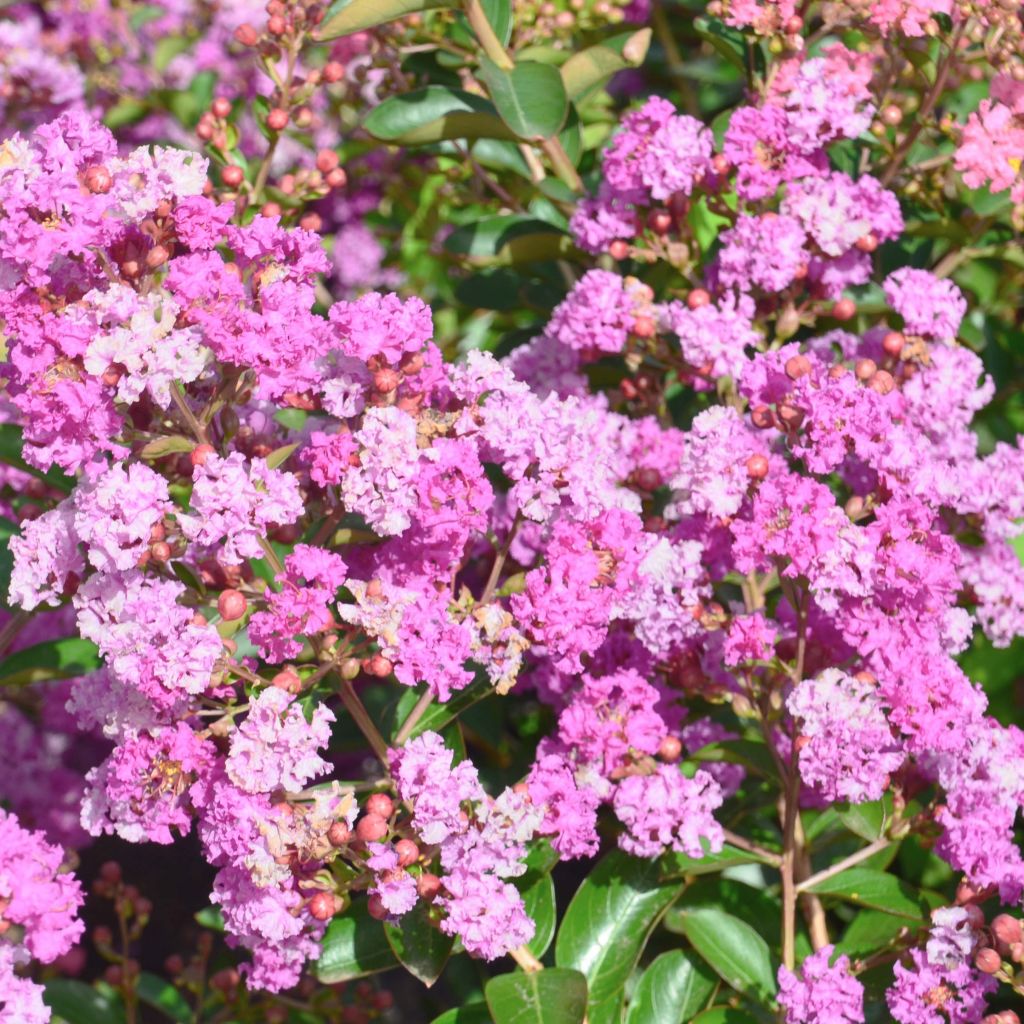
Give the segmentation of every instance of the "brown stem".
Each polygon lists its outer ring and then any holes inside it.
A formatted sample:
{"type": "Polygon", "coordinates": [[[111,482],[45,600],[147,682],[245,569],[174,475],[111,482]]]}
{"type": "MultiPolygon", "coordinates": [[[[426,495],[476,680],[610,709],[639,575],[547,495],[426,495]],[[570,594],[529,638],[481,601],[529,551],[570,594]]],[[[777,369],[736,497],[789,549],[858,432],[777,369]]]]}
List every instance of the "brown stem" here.
{"type": "Polygon", "coordinates": [[[792,970],[795,964],[795,932],[797,897],[795,870],[797,854],[796,833],[800,779],[795,762],[795,758],[791,758],[789,776],[784,793],[783,824],[783,851],[780,868],[782,883],[782,949],[784,966],[792,970]]]}
{"type": "Polygon", "coordinates": [[[541,971],[544,967],[543,963],[530,952],[524,944],[511,950],[509,954],[524,971],[528,973],[535,973],[541,971]]]}
{"type": "Polygon", "coordinates": [[[887,838],[881,838],[828,868],[809,877],[798,885],[798,891],[809,889],[857,864],[890,846],[893,841],[887,838]]]}
{"type": "Polygon", "coordinates": [[[963,34],[965,22],[957,27],[950,42],[949,51],[938,70],[936,80],[915,118],[914,123],[894,153],[888,166],[880,177],[882,185],[888,187],[898,172],[911,148],[924,129],[928,118],[941,96],[956,56],[959,41],[963,34]]]}
{"type": "Polygon", "coordinates": [[[173,402],[193,434],[200,443],[204,444],[208,443],[206,431],[204,427],[195,416],[188,404],[184,394],[184,390],[180,382],[175,381],[170,388],[170,392],[173,402]]]}
{"type": "Polygon", "coordinates": [[[521,522],[521,517],[517,514],[506,538],[496,556],[487,581],[478,603],[480,605],[487,604],[493,595],[509,552],[511,546],[521,522]]]}
{"type": "Polygon", "coordinates": [[[14,612],[9,620],[0,630],[0,655],[5,654],[8,648],[16,639],[21,630],[27,625],[35,613],[23,610],[19,610],[14,612]]]}
{"type": "Polygon", "coordinates": [[[339,675],[340,684],[339,691],[342,702],[380,761],[387,767],[389,764],[388,745],[372,720],[365,706],[360,699],[350,681],[339,675]]]}
{"type": "Polygon", "coordinates": [[[746,839],[740,835],[725,828],[722,833],[728,843],[755,855],[776,867],[781,866],[781,857],[776,853],[746,839]]]}
{"type": "Polygon", "coordinates": [[[431,704],[433,699],[433,692],[428,688],[419,698],[413,709],[403,723],[395,737],[395,745],[400,746],[404,744],[431,704]]]}

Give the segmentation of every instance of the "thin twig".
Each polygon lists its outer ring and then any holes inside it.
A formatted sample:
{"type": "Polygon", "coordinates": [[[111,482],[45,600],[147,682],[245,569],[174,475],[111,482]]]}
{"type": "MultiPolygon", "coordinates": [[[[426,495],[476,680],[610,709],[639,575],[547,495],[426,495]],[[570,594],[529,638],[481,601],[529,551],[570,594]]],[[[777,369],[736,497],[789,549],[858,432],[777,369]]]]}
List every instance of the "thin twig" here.
{"type": "Polygon", "coordinates": [[[433,701],[433,692],[428,688],[419,698],[413,709],[403,723],[395,737],[395,746],[401,746],[406,742],[421,719],[433,701]]]}
{"type": "Polygon", "coordinates": [[[881,838],[828,868],[811,876],[797,886],[797,891],[801,892],[811,888],[880,852],[892,844],[892,840],[887,838],[881,838]]]}
{"type": "Polygon", "coordinates": [[[389,764],[388,745],[373,721],[350,681],[339,675],[339,692],[342,702],[380,761],[387,767],[389,764]]]}

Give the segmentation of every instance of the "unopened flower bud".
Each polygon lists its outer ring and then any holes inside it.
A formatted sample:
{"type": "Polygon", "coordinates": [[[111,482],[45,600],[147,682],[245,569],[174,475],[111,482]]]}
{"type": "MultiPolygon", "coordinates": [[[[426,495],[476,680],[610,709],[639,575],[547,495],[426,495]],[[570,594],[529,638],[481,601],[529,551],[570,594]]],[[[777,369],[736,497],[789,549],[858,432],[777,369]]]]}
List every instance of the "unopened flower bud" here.
{"type": "Polygon", "coordinates": [[[166,563],[172,558],[172,550],[169,544],[163,540],[150,544],[149,551],[152,560],[158,563],[166,563]]]}
{"type": "Polygon", "coordinates": [[[998,973],[1002,966],[1002,959],[995,949],[984,947],[975,952],[974,963],[977,969],[983,973],[991,975],[998,973]]]}
{"type": "Polygon", "coordinates": [[[268,112],[266,121],[267,127],[274,131],[280,132],[289,124],[289,115],[287,111],[282,108],[273,108],[268,112]]]}
{"type": "Polygon", "coordinates": [[[330,83],[335,83],[344,78],[345,72],[345,66],[341,63],[337,61],[330,61],[324,67],[322,71],[322,77],[325,82],[330,83]]]}
{"type": "Polygon", "coordinates": [[[1021,921],[1011,915],[1003,913],[996,916],[991,923],[991,930],[997,940],[1009,946],[1023,940],[1021,921]]]}
{"type": "Polygon", "coordinates": [[[374,814],[386,819],[390,817],[394,810],[394,803],[390,796],[384,793],[372,793],[366,801],[365,809],[368,814],[374,814]]]}
{"type": "Polygon", "coordinates": [[[152,247],[146,257],[146,265],[151,270],[156,269],[164,264],[168,261],[170,255],[167,248],[159,244],[152,247]]]}
{"type": "Polygon", "coordinates": [[[877,369],[877,364],[871,358],[862,358],[857,361],[854,368],[855,376],[862,382],[867,382],[873,377],[877,369]]]}
{"type": "Polygon", "coordinates": [[[248,606],[246,598],[239,590],[229,589],[224,591],[219,595],[217,605],[218,611],[222,619],[226,621],[234,621],[242,618],[245,614],[248,606]]]}
{"type": "Polygon", "coordinates": [[[417,892],[421,899],[430,903],[436,897],[440,890],[441,884],[439,877],[436,874],[426,873],[417,878],[417,892]]]}
{"type": "Polygon", "coordinates": [[[681,757],[682,751],[682,744],[679,738],[674,736],[666,736],[660,743],[657,754],[660,759],[667,763],[675,763],[681,757]]]}
{"type": "Polygon", "coordinates": [[[690,310],[695,310],[711,303],[711,295],[704,289],[697,288],[691,291],[687,296],[686,303],[690,310]]]}
{"type": "Polygon", "coordinates": [[[617,261],[625,260],[629,256],[630,248],[629,243],[623,240],[613,240],[608,247],[608,252],[611,257],[617,261]]]}
{"type": "Polygon", "coordinates": [[[240,186],[245,178],[243,169],[237,165],[232,164],[224,167],[222,174],[222,179],[225,185],[230,188],[236,188],[240,186]]]}
{"type": "Polygon", "coordinates": [[[315,920],[322,921],[326,921],[333,917],[336,912],[337,906],[337,900],[332,892],[322,891],[315,894],[309,902],[309,910],[310,914],[315,920]]]}
{"type": "Polygon", "coordinates": [[[244,46],[251,47],[256,45],[259,40],[259,36],[255,28],[250,23],[244,23],[235,29],[234,33],[234,37],[237,42],[244,46]]]}
{"type": "Polygon", "coordinates": [[[347,175],[344,169],[340,167],[337,167],[327,173],[325,177],[325,182],[328,187],[334,189],[339,189],[344,187],[347,183],[347,175]]]}
{"type": "Polygon", "coordinates": [[[268,19],[267,25],[267,29],[270,34],[276,36],[284,35],[287,30],[287,24],[284,18],[279,15],[274,15],[268,19]]]}
{"type": "Polygon", "coordinates": [[[753,481],[759,481],[765,479],[769,471],[769,460],[762,454],[754,454],[749,457],[746,462],[746,469],[749,479],[753,481]]]}
{"type": "Polygon", "coordinates": [[[811,362],[806,355],[798,354],[789,358],[785,364],[785,371],[788,377],[794,381],[810,373],[812,368],[811,362]]]}
{"type": "Polygon", "coordinates": [[[229,99],[222,97],[215,98],[211,105],[211,112],[216,118],[223,119],[227,118],[230,114],[232,109],[232,105],[229,99]]]}
{"type": "Polygon", "coordinates": [[[387,820],[379,814],[367,813],[357,822],[355,832],[356,838],[363,843],[382,840],[387,834],[390,829],[387,820]]]}
{"type": "Polygon", "coordinates": [[[653,318],[645,315],[641,315],[634,318],[633,333],[636,337],[643,339],[653,338],[656,333],[656,324],[653,318]]]}
{"type": "Polygon", "coordinates": [[[339,848],[348,844],[352,837],[352,831],[344,821],[333,822],[328,831],[327,838],[332,847],[339,848]]]}
{"type": "Polygon", "coordinates": [[[905,344],[905,337],[901,332],[895,331],[891,331],[885,335],[882,341],[882,347],[886,354],[892,357],[898,356],[901,352],[905,344]]]}
{"type": "Polygon", "coordinates": [[[275,687],[289,693],[298,694],[301,690],[302,686],[301,679],[295,669],[289,666],[276,673],[271,680],[271,684],[275,687]]]}
{"type": "Polygon", "coordinates": [[[395,391],[401,382],[401,377],[394,369],[388,368],[378,370],[374,373],[373,378],[374,386],[379,393],[386,394],[395,391]]]}
{"type": "Polygon", "coordinates": [[[856,305],[852,299],[846,298],[842,298],[834,304],[831,311],[831,315],[834,319],[842,321],[847,321],[853,318],[856,314],[856,305]]]}
{"type": "Polygon", "coordinates": [[[395,845],[395,851],[398,857],[398,862],[400,867],[408,867],[416,862],[419,857],[419,849],[416,843],[408,839],[401,839],[395,845]]]}
{"type": "Polygon", "coordinates": [[[215,450],[211,444],[199,444],[194,448],[190,454],[190,461],[193,466],[203,466],[210,455],[215,454],[215,450]]]}
{"type": "Polygon", "coordinates": [[[380,896],[376,894],[369,895],[367,903],[367,910],[370,916],[376,920],[385,920],[388,916],[388,912],[384,905],[380,896]]]}
{"type": "Polygon", "coordinates": [[[110,191],[113,182],[112,177],[108,169],[102,165],[93,165],[86,169],[84,176],[84,181],[87,189],[94,194],[104,194],[110,191]]]}
{"type": "Polygon", "coordinates": [[[653,210],[648,214],[647,221],[647,225],[655,234],[662,235],[666,235],[671,229],[673,221],[670,213],[666,210],[653,210]]]}
{"type": "Polygon", "coordinates": [[[877,370],[869,380],[868,385],[871,389],[882,395],[886,395],[892,392],[896,386],[895,381],[891,374],[885,370],[877,370]]]}
{"type": "Polygon", "coordinates": [[[855,244],[856,248],[861,251],[870,254],[877,250],[879,243],[877,236],[872,233],[868,233],[860,238],[855,244]]]}
{"type": "Polygon", "coordinates": [[[754,407],[751,411],[751,420],[754,426],[758,429],[768,429],[774,426],[774,416],[771,407],[764,405],[754,407]]]}

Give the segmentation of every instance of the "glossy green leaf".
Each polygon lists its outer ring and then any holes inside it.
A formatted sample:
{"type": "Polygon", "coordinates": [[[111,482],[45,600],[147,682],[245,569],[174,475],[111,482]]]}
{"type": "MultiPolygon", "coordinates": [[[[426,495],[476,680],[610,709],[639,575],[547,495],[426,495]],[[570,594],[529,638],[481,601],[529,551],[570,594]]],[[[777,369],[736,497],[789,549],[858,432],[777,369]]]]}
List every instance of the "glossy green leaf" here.
{"type": "Polygon", "coordinates": [[[434,1019],[430,1024],[493,1024],[491,1014],[485,1003],[473,1003],[468,1005],[451,1009],[442,1014],[434,1019]]]}
{"type": "Polygon", "coordinates": [[[674,878],[707,874],[717,872],[726,868],[755,863],[771,863],[763,857],[725,844],[722,850],[715,853],[709,853],[702,858],[692,858],[684,854],[671,853],[663,856],[660,861],[663,877],[674,878]]]}
{"type": "Polygon", "coordinates": [[[323,938],[320,957],[316,964],[317,977],[323,984],[333,984],[361,977],[397,966],[398,962],[387,939],[382,924],[369,916],[365,899],[354,902],[344,913],[333,919],[323,938]]]}
{"type": "Polygon", "coordinates": [[[580,972],[568,969],[553,968],[530,973],[516,972],[495,977],[488,982],[485,988],[486,1000],[495,1024],[581,1024],[587,1016],[587,982],[580,972]]]}
{"type": "Polygon", "coordinates": [[[572,102],[576,102],[620,71],[638,66],[643,63],[649,48],[652,32],[649,27],[635,32],[622,34],[574,54],[561,66],[561,75],[567,95],[572,102]]]}
{"type": "Polygon", "coordinates": [[[513,25],[513,16],[511,0],[480,0],[480,4],[488,21],[494,30],[495,34],[503,45],[507,45],[511,37],[513,25]]]}
{"type": "Polygon", "coordinates": [[[394,955],[410,973],[428,987],[432,986],[440,976],[452,951],[454,940],[429,923],[427,906],[420,901],[415,908],[401,917],[396,924],[384,923],[384,933],[394,955]]]}
{"type": "Polygon", "coordinates": [[[329,40],[402,18],[410,14],[438,8],[458,6],[448,0],[336,0],[329,7],[317,33],[320,39],[329,40]]]}
{"type": "Polygon", "coordinates": [[[745,41],[743,35],[738,30],[728,27],[720,19],[700,16],[693,20],[693,26],[697,33],[711,44],[722,57],[728,62],[741,70],[745,69],[745,41]]]}
{"type": "Polygon", "coordinates": [[[555,957],[558,966],[576,968],[586,976],[589,990],[588,1023],[595,1024],[617,1020],[624,997],[624,987],[656,922],[682,891],[679,883],[661,881],[656,862],[631,857],[620,851],[613,851],[598,863],[576,892],[565,914],[556,940],[555,957]]]}
{"type": "Polygon", "coordinates": [[[201,927],[218,932],[224,932],[225,926],[223,915],[219,907],[213,906],[208,906],[195,913],[194,918],[201,927]]]}
{"type": "Polygon", "coordinates": [[[192,1024],[194,1017],[193,1010],[181,992],[167,980],[149,972],[142,972],[139,977],[136,989],[140,1001],[158,1009],[167,1017],[182,1024],[192,1024]]]}
{"type": "Polygon", "coordinates": [[[672,950],[657,957],[641,976],[631,997],[624,1024],[685,1024],[706,1005],[717,985],[717,977],[704,962],[679,950],[672,950]]]}
{"type": "Polygon", "coordinates": [[[180,435],[173,435],[166,437],[161,437],[147,443],[139,453],[139,457],[147,461],[161,458],[171,454],[178,454],[192,451],[196,446],[196,440],[180,435]]]}
{"type": "Polygon", "coordinates": [[[850,831],[864,839],[871,841],[879,839],[884,832],[888,819],[888,813],[885,799],[866,803],[842,805],[836,808],[841,821],[850,831]]]}
{"type": "Polygon", "coordinates": [[[707,875],[690,884],[679,900],[666,914],[665,927],[674,932],[685,934],[685,917],[693,909],[711,907],[735,916],[749,924],[769,943],[775,942],[780,934],[781,918],[781,903],[778,897],[763,889],[755,888],[739,880],[707,875]]]}
{"type": "Polygon", "coordinates": [[[20,533],[19,525],[4,517],[0,516],[0,604],[6,601],[8,593],[13,565],[13,553],[10,546],[10,539],[20,533]]]}
{"type": "Polygon", "coordinates": [[[807,891],[823,896],[833,896],[849,902],[883,911],[889,914],[913,920],[927,920],[931,911],[946,902],[940,894],[918,889],[892,874],[867,868],[855,867],[808,887],[807,891]]]}
{"type": "Polygon", "coordinates": [[[759,1024],[758,1019],[743,1011],[732,1007],[713,1007],[691,1020],[690,1024],[759,1024]]]}
{"type": "Polygon", "coordinates": [[[863,910],[857,914],[839,941],[834,944],[838,953],[844,953],[855,959],[865,957],[885,947],[908,927],[909,921],[878,910],[863,910]]]}
{"type": "Polygon", "coordinates": [[[687,913],[683,922],[684,932],[694,948],[728,985],[745,995],[766,1004],[773,998],[776,987],[775,976],[776,972],[767,943],[752,926],[736,917],[715,908],[697,908],[687,913]]]}
{"type": "Polygon", "coordinates": [[[269,469],[275,469],[284,464],[294,451],[300,446],[298,442],[282,446],[270,452],[266,457],[266,463],[269,469]]]}
{"type": "Polygon", "coordinates": [[[556,894],[553,880],[549,874],[544,874],[522,892],[524,905],[527,915],[534,921],[536,928],[533,938],[527,943],[527,947],[534,956],[541,958],[549,947],[554,937],[557,919],[556,904],[556,894]]]}
{"type": "Polygon", "coordinates": [[[90,641],[75,636],[32,645],[6,657],[0,663],[0,686],[15,686],[41,682],[46,680],[70,678],[86,674],[100,668],[101,662],[97,647],[90,641]]]}
{"type": "Polygon", "coordinates": [[[569,110],[569,102],[561,76],[557,68],[534,61],[521,61],[509,70],[500,68],[485,56],[481,60],[481,74],[500,117],[516,136],[530,140],[548,139],[557,134],[564,124],[569,110]]]}
{"type": "Polygon", "coordinates": [[[389,97],[371,110],[362,123],[367,132],[379,140],[400,145],[419,145],[454,139],[472,139],[485,138],[515,140],[515,136],[498,115],[493,105],[483,98],[464,91],[439,85],[432,85],[414,91],[389,97]]]}
{"type": "Polygon", "coordinates": [[[80,981],[64,978],[54,978],[45,984],[43,998],[46,1005],[51,1008],[55,1017],[69,1024],[123,1024],[125,1018],[123,1005],[117,996],[109,992],[102,992],[80,981]]]}

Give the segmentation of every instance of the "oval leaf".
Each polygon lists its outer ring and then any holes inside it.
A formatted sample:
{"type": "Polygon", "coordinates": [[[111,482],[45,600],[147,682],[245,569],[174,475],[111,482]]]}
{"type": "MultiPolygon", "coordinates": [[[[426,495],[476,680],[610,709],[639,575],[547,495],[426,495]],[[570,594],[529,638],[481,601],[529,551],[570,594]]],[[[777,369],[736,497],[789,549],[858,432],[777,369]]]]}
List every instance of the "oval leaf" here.
{"type": "Polygon", "coordinates": [[[54,978],[45,984],[43,1001],[59,1017],[69,1024],[123,1024],[125,1018],[123,1006],[118,996],[102,992],[80,981],[64,978],[54,978]]]}
{"type": "Polygon", "coordinates": [[[318,32],[318,39],[329,40],[401,18],[412,13],[433,9],[456,6],[448,0],[336,0],[328,9],[318,32]]]}
{"type": "Polygon", "coordinates": [[[750,925],[733,916],[715,908],[700,908],[688,912],[683,922],[683,928],[687,938],[698,952],[726,983],[739,992],[767,1005],[773,997],[776,989],[775,977],[776,973],[767,943],[750,925]]]}
{"type": "Polygon", "coordinates": [[[582,1024],[587,1014],[587,984],[582,974],[574,970],[554,968],[531,973],[517,972],[490,979],[485,988],[485,996],[495,1024],[582,1024]]]}
{"type": "Polygon", "coordinates": [[[513,21],[511,0],[481,0],[481,6],[488,21],[491,25],[496,35],[503,45],[507,45],[512,33],[513,21]]]}
{"type": "Polygon", "coordinates": [[[652,29],[646,28],[637,32],[624,34],[572,55],[561,68],[561,76],[568,98],[574,103],[620,71],[639,66],[645,58],[650,44],[652,29]]]}
{"type": "Polygon", "coordinates": [[[362,123],[367,132],[379,140],[402,145],[413,145],[439,142],[447,139],[476,138],[515,139],[514,135],[498,115],[493,105],[482,98],[461,90],[438,85],[432,85],[425,88],[387,98],[370,112],[362,123]]]}
{"type": "Polygon", "coordinates": [[[706,874],[720,871],[726,868],[755,863],[771,863],[757,854],[726,845],[718,853],[710,853],[699,859],[690,857],[685,854],[668,854],[661,859],[663,877],[671,878],[706,874]]]}
{"type": "Polygon", "coordinates": [[[620,851],[613,851],[598,864],[576,892],[564,916],[556,942],[555,958],[558,966],[578,969],[586,976],[589,990],[588,1022],[592,1024],[618,1020],[626,983],[658,918],[682,891],[679,883],[660,881],[656,863],[630,857],[620,851]]]}
{"type": "Polygon", "coordinates": [[[493,1024],[490,1012],[486,1005],[482,1003],[475,1003],[465,1006],[451,1009],[434,1019],[430,1024],[493,1024]]]}
{"type": "Polygon", "coordinates": [[[332,984],[361,977],[397,966],[397,962],[380,923],[372,919],[367,912],[365,900],[353,904],[342,916],[334,918],[323,937],[320,957],[316,964],[317,977],[323,984],[332,984]]]}
{"type": "Polygon", "coordinates": [[[889,914],[914,920],[928,920],[931,911],[945,902],[939,894],[917,889],[893,875],[867,868],[852,868],[808,887],[806,891],[824,896],[834,896],[855,904],[883,911],[889,914]]]}
{"type": "Polygon", "coordinates": [[[554,884],[550,875],[544,875],[522,893],[526,913],[535,923],[536,929],[533,937],[526,946],[536,958],[542,957],[549,947],[554,936],[556,924],[556,897],[554,884]]]}
{"type": "Polygon", "coordinates": [[[33,645],[3,659],[0,669],[0,686],[16,686],[56,679],[70,678],[86,674],[100,668],[101,662],[97,647],[90,641],[75,636],[33,645]]]}
{"type": "Polygon", "coordinates": [[[435,983],[444,969],[452,950],[454,939],[445,935],[430,923],[426,906],[421,901],[415,908],[401,917],[397,924],[384,923],[384,931],[388,942],[394,954],[407,970],[429,988],[435,983]]]}
{"type": "Polygon", "coordinates": [[[179,435],[175,435],[156,439],[147,443],[138,454],[144,460],[154,460],[172,454],[190,452],[196,447],[196,441],[179,435]]]}
{"type": "Polygon", "coordinates": [[[642,975],[630,1001],[626,1024],[684,1024],[705,1007],[717,985],[717,978],[704,962],[679,950],[673,950],[658,956],[642,975]]]}
{"type": "Polygon", "coordinates": [[[558,69],[535,61],[522,61],[509,70],[502,69],[484,56],[481,60],[481,74],[501,118],[516,136],[530,140],[543,140],[556,135],[565,123],[569,108],[568,98],[558,69]]]}

